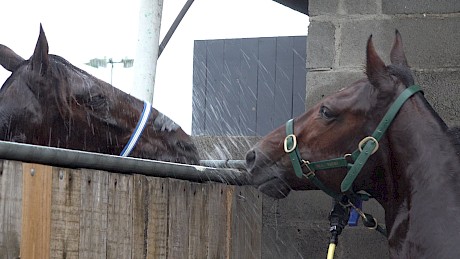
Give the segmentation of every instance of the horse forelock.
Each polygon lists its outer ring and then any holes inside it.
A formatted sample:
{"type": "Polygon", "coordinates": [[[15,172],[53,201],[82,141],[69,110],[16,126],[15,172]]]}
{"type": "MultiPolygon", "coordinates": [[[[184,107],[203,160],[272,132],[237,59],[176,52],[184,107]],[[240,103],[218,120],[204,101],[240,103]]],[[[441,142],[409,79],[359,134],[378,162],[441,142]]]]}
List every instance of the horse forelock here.
{"type": "Polygon", "coordinates": [[[74,98],[71,84],[73,79],[72,73],[78,76],[84,72],[74,66],[62,57],[55,55],[49,55],[50,61],[50,71],[52,75],[51,80],[58,82],[49,82],[51,90],[54,94],[54,97],[58,111],[63,119],[67,117],[72,117],[72,111],[71,102],[74,98]]]}
{"type": "Polygon", "coordinates": [[[59,111],[63,117],[66,113],[71,117],[73,112],[72,105],[73,101],[78,101],[78,94],[86,97],[91,98],[89,90],[95,85],[100,85],[101,80],[98,79],[87,72],[75,66],[62,57],[55,55],[50,55],[50,58],[53,62],[51,67],[53,76],[53,80],[60,80],[52,84],[59,87],[52,87],[55,94],[56,104],[57,102],[59,111]]]}

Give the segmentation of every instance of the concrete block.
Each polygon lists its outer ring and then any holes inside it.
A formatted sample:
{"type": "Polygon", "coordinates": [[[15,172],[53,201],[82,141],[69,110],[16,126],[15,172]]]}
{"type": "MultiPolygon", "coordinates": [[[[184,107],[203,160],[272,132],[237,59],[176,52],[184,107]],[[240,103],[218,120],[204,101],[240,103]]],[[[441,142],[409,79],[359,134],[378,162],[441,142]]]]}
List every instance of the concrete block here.
{"type": "Polygon", "coordinates": [[[346,259],[350,258],[359,259],[366,259],[370,258],[377,259],[385,259],[389,258],[388,246],[388,242],[385,236],[374,230],[371,230],[363,227],[359,228],[353,227],[355,228],[347,227],[343,231],[339,238],[339,242],[335,252],[335,258],[340,259],[346,259]]]}
{"type": "MultiPolygon", "coordinates": [[[[383,19],[374,19],[372,20],[354,20],[346,21],[341,24],[341,36],[339,40],[340,49],[338,52],[339,67],[364,67],[365,61],[365,55],[367,40],[371,34],[373,37],[373,42],[377,51],[385,62],[389,62],[389,54],[394,38],[395,28],[395,23],[393,20],[383,19]]],[[[403,40],[408,36],[403,33],[403,40]]]]}
{"type": "Polygon", "coordinates": [[[309,1],[309,5],[308,9],[309,13],[309,16],[312,17],[320,15],[329,14],[327,15],[338,13],[339,3],[340,0],[326,0],[324,1],[309,1]]]}
{"type": "Polygon", "coordinates": [[[325,222],[328,224],[327,218],[332,205],[332,199],[326,194],[321,191],[292,191],[286,198],[277,200],[264,195],[263,198],[263,216],[264,224],[274,226],[298,226],[303,225],[307,222],[325,222]]]}
{"type": "MultiPolygon", "coordinates": [[[[263,236],[262,249],[262,258],[267,259],[277,259],[281,258],[286,259],[309,258],[326,258],[329,242],[330,234],[328,228],[321,228],[318,226],[311,226],[308,228],[284,227],[283,228],[269,227],[264,228],[262,232],[263,236]]],[[[370,258],[379,259],[384,259],[389,258],[388,251],[388,244],[386,238],[376,231],[362,228],[345,228],[339,238],[339,243],[336,249],[334,259],[366,259],[370,258]]]]}
{"type": "Polygon", "coordinates": [[[326,22],[316,21],[312,20],[309,26],[309,35],[307,38],[307,69],[310,68],[316,69],[319,68],[333,68],[334,58],[336,54],[335,49],[335,28],[334,24],[330,22],[326,22]]]}
{"type": "Polygon", "coordinates": [[[343,88],[364,77],[365,77],[364,70],[362,69],[354,69],[356,70],[334,71],[311,71],[307,73],[307,86],[306,109],[309,109],[321,100],[326,96],[331,94],[343,88]]]}
{"type": "Polygon", "coordinates": [[[385,14],[411,14],[424,13],[431,14],[429,13],[439,14],[452,13],[456,13],[460,12],[460,1],[456,0],[426,0],[422,1],[402,0],[386,0],[382,2],[382,12],[385,14]]]}
{"type": "Polygon", "coordinates": [[[356,67],[365,65],[365,49],[368,37],[372,34],[374,43],[378,52],[385,62],[389,63],[389,55],[394,38],[394,30],[397,29],[402,33],[404,47],[408,61],[412,68],[432,68],[453,67],[458,66],[458,60],[460,60],[460,49],[456,43],[460,41],[460,16],[447,18],[443,17],[411,18],[403,17],[391,20],[387,19],[354,21],[344,22],[341,26],[340,50],[338,52],[339,67],[356,67]]]}
{"type": "MultiPolygon", "coordinates": [[[[271,198],[263,194],[263,219],[264,225],[270,226],[291,227],[295,227],[302,228],[306,225],[326,225],[323,227],[327,230],[329,225],[328,216],[333,204],[332,198],[323,192],[318,190],[313,191],[293,191],[286,198],[277,200],[271,198]]],[[[363,209],[375,217],[380,222],[384,223],[384,211],[380,204],[373,199],[372,199],[363,203],[363,209]]]]}
{"type": "Polygon", "coordinates": [[[380,13],[379,1],[377,0],[345,0],[347,1],[342,1],[342,6],[345,14],[375,14],[380,13]]]}
{"type": "Polygon", "coordinates": [[[460,126],[460,68],[442,71],[415,71],[415,81],[421,86],[424,91],[426,99],[428,100],[435,110],[444,120],[449,126],[460,126]]]}
{"type": "MultiPolygon", "coordinates": [[[[275,200],[263,195],[263,218],[262,241],[263,251],[262,258],[322,258],[326,256],[330,234],[328,216],[330,212],[332,204],[332,199],[321,191],[297,191],[291,193],[287,198],[279,200],[275,200]]],[[[388,258],[387,245],[386,238],[376,231],[371,231],[364,227],[360,222],[358,227],[346,227],[339,239],[339,245],[335,258],[388,258]],[[356,249],[357,244],[359,244],[360,250],[356,249]]],[[[377,218],[378,222],[384,223],[384,213],[383,208],[374,200],[364,202],[363,209],[377,218]]]]}
{"type": "Polygon", "coordinates": [[[327,228],[314,227],[312,226],[307,229],[292,227],[279,227],[269,226],[271,227],[264,226],[262,230],[262,254],[261,258],[266,259],[281,259],[279,258],[287,259],[310,258],[326,258],[328,244],[329,232],[327,228]]]}

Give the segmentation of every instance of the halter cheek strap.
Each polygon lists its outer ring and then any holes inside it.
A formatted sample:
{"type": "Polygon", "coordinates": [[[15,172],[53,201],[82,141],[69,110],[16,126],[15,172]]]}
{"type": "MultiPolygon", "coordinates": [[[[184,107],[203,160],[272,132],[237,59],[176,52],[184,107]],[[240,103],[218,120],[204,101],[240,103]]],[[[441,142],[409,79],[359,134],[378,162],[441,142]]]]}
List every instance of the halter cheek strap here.
{"type": "Polygon", "coordinates": [[[146,124],[151,112],[151,104],[147,102],[144,102],[144,104],[143,111],[135,129],[128,142],[125,146],[120,155],[120,156],[125,157],[129,156],[129,155],[137,143],[146,125],[146,124]]]}

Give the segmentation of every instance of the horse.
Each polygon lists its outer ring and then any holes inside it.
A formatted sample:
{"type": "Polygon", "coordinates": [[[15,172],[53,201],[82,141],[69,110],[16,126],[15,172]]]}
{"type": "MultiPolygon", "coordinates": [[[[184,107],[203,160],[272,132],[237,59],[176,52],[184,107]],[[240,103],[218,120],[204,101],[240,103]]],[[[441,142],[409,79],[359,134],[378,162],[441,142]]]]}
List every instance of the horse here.
{"type": "Polygon", "coordinates": [[[29,60],[25,60],[5,45],[0,45],[0,64],[11,73],[0,89],[0,140],[101,153],[188,164],[199,164],[198,151],[191,137],[183,131],[180,126],[150,105],[122,91],[78,68],[60,56],[49,54],[49,46],[42,25],[40,25],[40,31],[34,52],[29,60]]]}
{"type": "Polygon", "coordinates": [[[401,34],[397,30],[390,54],[391,64],[387,65],[383,62],[374,47],[372,35],[367,39],[365,77],[324,98],[301,115],[289,121],[265,136],[246,153],[246,166],[254,185],[262,192],[275,198],[285,198],[291,190],[323,190],[336,199],[348,198],[352,202],[354,197],[366,194],[379,202],[384,209],[390,258],[456,258],[460,253],[460,180],[459,135],[458,130],[450,130],[425,98],[420,87],[414,84],[414,78],[409,67],[403,47],[401,34]]]}

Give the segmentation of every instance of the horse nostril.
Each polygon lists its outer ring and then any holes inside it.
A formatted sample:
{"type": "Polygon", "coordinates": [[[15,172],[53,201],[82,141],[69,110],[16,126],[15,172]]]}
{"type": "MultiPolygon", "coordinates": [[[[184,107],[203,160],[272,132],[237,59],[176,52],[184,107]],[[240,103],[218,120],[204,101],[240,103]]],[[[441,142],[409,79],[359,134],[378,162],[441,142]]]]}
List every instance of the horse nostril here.
{"type": "Polygon", "coordinates": [[[252,168],[255,160],[256,154],[257,153],[253,150],[251,150],[247,152],[246,157],[246,166],[248,169],[252,168]]]}

